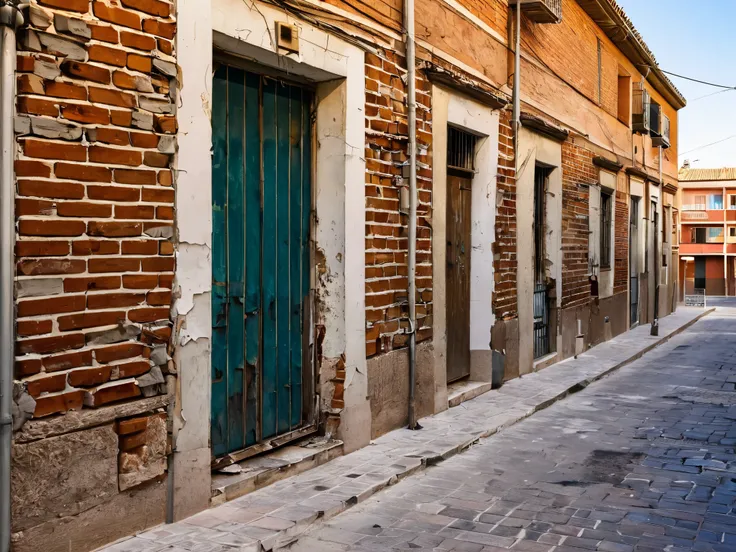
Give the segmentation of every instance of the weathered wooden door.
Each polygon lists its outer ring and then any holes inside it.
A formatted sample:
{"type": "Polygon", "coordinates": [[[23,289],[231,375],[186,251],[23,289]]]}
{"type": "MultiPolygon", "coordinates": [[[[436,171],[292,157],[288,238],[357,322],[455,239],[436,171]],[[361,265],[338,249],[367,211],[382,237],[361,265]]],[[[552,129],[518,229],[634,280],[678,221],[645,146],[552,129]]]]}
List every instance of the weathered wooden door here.
{"type": "Polygon", "coordinates": [[[309,308],[310,275],[309,228],[311,201],[311,93],[302,87],[223,65],[216,70],[213,86],[213,159],[212,212],[213,216],[212,291],[213,336],[212,345],[212,400],[211,431],[213,454],[217,456],[244,449],[299,428],[310,420],[311,399],[302,395],[303,391],[313,392],[307,377],[311,368],[304,341],[309,308]]]}
{"type": "Polygon", "coordinates": [[[448,198],[447,205],[447,280],[446,284],[447,308],[447,381],[451,382],[470,375],[470,274],[471,244],[471,189],[472,181],[468,174],[458,171],[448,170],[447,181],[448,198]]]}

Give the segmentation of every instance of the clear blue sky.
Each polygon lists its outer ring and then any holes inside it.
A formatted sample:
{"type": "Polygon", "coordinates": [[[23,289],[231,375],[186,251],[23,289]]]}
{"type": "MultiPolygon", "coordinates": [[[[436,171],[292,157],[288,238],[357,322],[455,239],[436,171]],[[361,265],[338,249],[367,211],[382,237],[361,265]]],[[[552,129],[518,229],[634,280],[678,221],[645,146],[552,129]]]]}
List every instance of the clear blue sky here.
{"type": "MultiPolygon", "coordinates": [[[[736,0],[618,0],[654,54],[662,69],[690,77],[729,86],[736,87],[736,0]]],[[[726,166],[736,166],[736,91],[725,92],[707,98],[696,99],[720,90],[671,76],[670,78],[689,101],[687,107],[679,112],[679,164],[685,159],[698,160],[691,166],[703,168],[726,166]],[[719,144],[684,153],[730,136],[734,137],[719,144]]]]}

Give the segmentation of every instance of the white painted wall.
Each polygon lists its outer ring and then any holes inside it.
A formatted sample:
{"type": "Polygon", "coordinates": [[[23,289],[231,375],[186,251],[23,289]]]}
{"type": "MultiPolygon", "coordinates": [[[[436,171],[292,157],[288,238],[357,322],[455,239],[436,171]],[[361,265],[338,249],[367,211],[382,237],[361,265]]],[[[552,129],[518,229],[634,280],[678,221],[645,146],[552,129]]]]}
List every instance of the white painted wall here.
{"type": "Polygon", "coordinates": [[[491,108],[443,87],[433,86],[432,94],[433,102],[433,276],[434,328],[433,341],[435,357],[435,410],[440,411],[447,407],[446,386],[447,315],[446,310],[446,223],[447,201],[447,129],[449,124],[477,135],[475,166],[476,172],[473,178],[471,196],[471,252],[470,327],[471,377],[484,371],[482,366],[473,366],[474,362],[488,364],[486,372],[490,378],[490,333],[495,319],[492,307],[493,279],[493,255],[491,247],[495,239],[495,219],[496,183],[498,168],[498,135],[499,115],[491,108]]]}
{"type": "Polygon", "coordinates": [[[546,237],[547,276],[556,280],[558,308],[562,294],[561,230],[562,200],[561,144],[527,129],[522,128],[520,133],[517,184],[517,279],[519,322],[519,370],[522,375],[531,372],[534,366],[533,335],[534,247],[534,184],[535,166],[540,165],[549,169],[546,217],[547,239],[546,237]]]}
{"type": "Polygon", "coordinates": [[[599,175],[599,186],[591,186],[589,196],[589,258],[591,259],[592,273],[598,277],[599,297],[604,298],[613,296],[615,256],[615,210],[617,178],[615,174],[601,169],[599,175]],[[611,218],[609,231],[611,238],[611,244],[608,261],[610,269],[602,269],[601,249],[600,245],[601,233],[600,219],[601,215],[601,193],[607,193],[611,195],[611,218]]]}

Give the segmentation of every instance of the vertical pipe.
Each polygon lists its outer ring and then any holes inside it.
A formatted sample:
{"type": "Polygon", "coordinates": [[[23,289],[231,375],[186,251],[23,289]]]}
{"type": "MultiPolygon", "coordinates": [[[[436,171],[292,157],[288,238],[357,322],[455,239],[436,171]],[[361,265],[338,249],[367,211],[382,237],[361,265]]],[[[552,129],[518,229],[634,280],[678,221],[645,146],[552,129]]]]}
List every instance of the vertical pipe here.
{"type": "Polygon", "coordinates": [[[0,439],[0,552],[10,551],[11,514],[10,509],[11,497],[10,492],[12,432],[12,400],[14,353],[14,265],[15,219],[14,205],[15,195],[14,172],[14,107],[16,52],[15,29],[23,21],[15,5],[6,3],[0,7],[0,30],[2,38],[0,45],[0,439]]]}
{"type": "Polygon", "coordinates": [[[417,425],[415,403],[416,369],[416,253],[417,215],[417,175],[416,142],[416,74],[414,33],[414,14],[415,7],[414,0],[404,0],[404,25],[407,71],[408,143],[407,154],[409,158],[409,196],[408,249],[408,290],[410,335],[409,336],[409,429],[418,429],[417,425]]]}
{"type": "Polygon", "coordinates": [[[520,1],[516,2],[516,25],[515,48],[514,53],[515,57],[513,87],[513,111],[512,116],[513,120],[514,140],[514,158],[517,172],[519,168],[518,156],[520,119],[520,74],[521,58],[520,54],[521,38],[521,10],[520,1]]]}
{"type": "MultiPolygon", "coordinates": [[[[653,319],[650,332],[650,336],[659,336],[659,325],[658,321],[659,309],[659,298],[661,273],[660,264],[659,242],[662,235],[659,229],[659,225],[664,225],[664,220],[659,220],[665,217],[659,217],[657,210],[661,210],[664,215],[664,197],[662,175],[663,175],[662,164],[663,159],[662,152],[662,147],[659,147],[659,174],[660,200],[657,205],[654,218],[657,222],[653,229],[654,257],[653,261],[654,285],[654,300],[653,319]]],[[[665,245],[662,244],[662,251],[665,245]]]]}

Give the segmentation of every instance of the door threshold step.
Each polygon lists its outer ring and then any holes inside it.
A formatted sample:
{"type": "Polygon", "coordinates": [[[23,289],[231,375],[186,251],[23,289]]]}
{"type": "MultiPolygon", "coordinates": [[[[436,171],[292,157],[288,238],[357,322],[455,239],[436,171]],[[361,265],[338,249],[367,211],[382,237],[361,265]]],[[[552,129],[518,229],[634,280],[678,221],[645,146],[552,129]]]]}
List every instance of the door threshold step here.
{"type": "Polygon", "coordinates": [[[212,485],[210,505],[215,506],[245,495],[291,476],[296,475],[321,465],[333,459],[343,455],[343,441],[332,439],[309,438],[291,445],[285,446],[263,455],[249,458],[212,473],[212,485]]]}
{"type": "Polygon", "coordinates": [[[464,402],[477,397],[491,390],[493,385],[489,382],[464,380],[448,385],[448,407],[451,408],[458,406],[464,402]]]}

